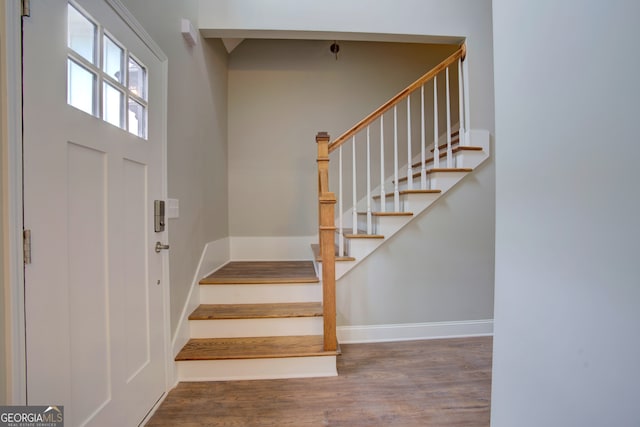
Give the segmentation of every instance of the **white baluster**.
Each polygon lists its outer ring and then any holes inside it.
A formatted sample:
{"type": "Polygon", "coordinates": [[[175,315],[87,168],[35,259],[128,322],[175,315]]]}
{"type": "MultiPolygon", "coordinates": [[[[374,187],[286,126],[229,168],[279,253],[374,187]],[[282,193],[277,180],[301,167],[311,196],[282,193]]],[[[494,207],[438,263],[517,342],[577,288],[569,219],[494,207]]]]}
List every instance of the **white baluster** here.
{"type": "Polygon", "coordinates": [[[407,169],[408,187],[409,191],[413,189],[413,181],[412,158],[412,146],[411,123],[411,113],[410,94],[407,98],[407,160],[407,169]]]}
{"type": "Polygon", "coordinates": [[[338,256],[344,256],[344,246],[343,223],[343,165],[342,144],[339,148],[339,179],[338,212],[338,232],[339,230],[338,239],[338,256]]]}
{"type": "Polygon", "coordinates": [[[421,190],[427,190],[426,183],[426,146],[425,123],[425,117],[424,94],[424,85],[422,85],[421,90],[421,190]]]}
{"type": "Polygon", "coordinates": [[[397,104],[394,108],[394,185],[394,212],[399,212],[399,186],[398,163],[398,137],[397,114],[397,104]]]}
{"type": "MultiPolygon", "coordinates": [[[[470,109],[469,86],[468,58],[468,54],[463,63],[464,92],[465,108],[465,128],[466,132],[470,132],[471,128],[470,117],[470,109]]],[[[469,138],[465,138],[465,145],[471,145],[472,143],[469,138]]]]}
{"type": "Polygon", "coordinates": [[[450,102],[450,96],[449,73],[449,67],[447,67],[445,71],[446,91],[446,113],[447,135],[447,168],[453,168],[452,158],[451,135],[451,125],[450,102]]]}
{"type": "Polygon", "coordinates": [[[356,168],[356,145],[355,134],[352,139],[352,196],[353,204],[352,217],[353,225],[352,230],[353,234],[357,234],[358,229],[357,212],[357,205],[356,168]]]}
{"type": "Polygon", "coordinates": [[[367,126],[367,141],[366,145],[367,155],[367,208],[367,234],[373,234],[372,229],[372,213],[371,202],[372,198],[371,189],[371,180],[370,143],[370,128],[371,127],[367,126]]]}
{"type": "Polygon", "coordinates": [[[434,85],[434,146],[434,168],[439,168],[439,159],[440,161],[439,149],[438,118],[438,105],[437,82],[437,76],[435,76],[433,81],[434,85]]]}
{"type": "Polygon", "coordinates": [[[385,182],[385,165],[384,158],[385,160],[384,151],[384,117],[385,116],[381,115],[380,120],[380,198],[381,202],[380,211],[382,212],[386,212],[386,205],[385,182]]]}
{"type": "Polygon", "coordinates": [[[462,69],[462,60],[458,58],[458,80],[459,102],[459,146],[464,146],[465,142],[464,111],[464,89],[462,69]]]}

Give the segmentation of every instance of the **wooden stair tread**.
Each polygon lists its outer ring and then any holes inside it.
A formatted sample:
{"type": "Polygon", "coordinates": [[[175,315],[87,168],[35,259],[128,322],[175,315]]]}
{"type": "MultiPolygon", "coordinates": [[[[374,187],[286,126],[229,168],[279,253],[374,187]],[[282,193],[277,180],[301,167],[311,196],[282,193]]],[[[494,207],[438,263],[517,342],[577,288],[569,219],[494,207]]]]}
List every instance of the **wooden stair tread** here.
{"type": "MultiPolygon", "coordinates": [[[[403,190],[399,191],[400,196],[401,195],[412,194],[440,194],[442,191],[438,189],[435,189],[431,190],[403,190]]],[[[395,194],[391,193],[387,193],[389,194],[385,194],[385,198],[393,198],[395,194]]],[[[377,196],[373,196],[373,199],[377,200],[381,198],[380,195],[375,195],[377,196]]]]}
{"type": "MultiPolygon", "coordinates": [[[[335,245],[335,261],[337,262],[354,261],[357,259],[356,258],[348,256],[339,256],[338,253],[339,250],[337,245],[335,245]]],[[[318,244],[312,244],[311,246],[316,262],[322,262],[322,258],[320,252],[320,245],[318,244]]]]}
{"type": "Polygon", "coordinates": [[[200,284],[206,285],[223,284],[265,284],[288,283],[319,283],[312,261],[233,261],[228,263],[218,270],[200,281],[200,284]]]}
{"type": "MultiPolygon", "coordinates": [[[[484,148],[477,146],[461,146],[452,147],[453,154],[462,151],[482,151],[484,148]]],[[[434,156],[425,159],[425,164],[432,163],[434,160],[434,156]]],[[[422,161],[412,164],[412,168],[421,167],[422,161]]],[[[441,152],[439,156],[441,158],[446,157],[447,154],[446,151],[441,152]]],[[[443,146],[446,150],[446,145],[443,146]]]]}
{"type": "Polygon", "coordinates": [[[190,339],[174,359],[178,361],[201,360],[257,359],[266,358],[276,358],[322,356],[331,356],[339,354],[339,350],[328,352],[323,349],[323,335],[311,335],[307,336],[250,337],[234,338],[208,338],[190,339]]]}
{"type": "Polygon", "coordinates": [[[471,168],[433,168],[426,172],[428,173],[445,172],[471,172],[474,170],[471,168]]]}
{"type": "Polygon", "coordinates": [[[355,239],[384,239],[384,235],[367,234],[365,230],[358,230],[358,234],[349,233],[345,231],[344,233],[344,237],[346,238],[355,239]]]}
{"type": "MultiPolygon", "coordinates": [[[[385,217],[402,216],[414,216],[413,212],[372,212],[372,216],[378,216],[382,217],[387,216],[385,217]]],[[[358,215],[367,215],[367,212],[357,212],[358,215]]]]}
{"type": "MultiPolygon", "coordinates": [[[[428,170],[427,169],[426,173],[429,174],[440,172],[446,172],[450,173],[457,172],[471,172],[474,170],[471,168],[433,168],[428,170]]],[[[421,176],[421,172],[417,172],[412,175],[413,178],[418,178],[421,176]]],[[[399,183],[407,181],[408,179],[407,177],[403,177],[398,180],[399,183]]]]}
{"type": "Polygon", "coordinates": [[[248,304],[202,304],[189,316],[189,320],[211,320],[234,319],[284,318],[303,317],[320,317],[324,314],[321,302],[301,302],[299,303],[248,304]]]}

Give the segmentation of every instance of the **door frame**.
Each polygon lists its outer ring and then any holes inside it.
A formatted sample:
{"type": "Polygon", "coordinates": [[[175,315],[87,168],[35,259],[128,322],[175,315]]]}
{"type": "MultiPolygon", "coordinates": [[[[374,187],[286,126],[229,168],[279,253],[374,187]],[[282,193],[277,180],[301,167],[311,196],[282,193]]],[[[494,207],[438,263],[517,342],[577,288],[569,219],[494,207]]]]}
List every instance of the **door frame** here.
{"type": "MultiPolygon", "coordinates": [[[[22,99],[21,2],[16,1],[3,2],[6,33],[2,48],[6,60],[5,79],[7,90],[7,107],[3,114],[6,120],[7,129],[6,150],[7,182],[3,184],[7,192],[6,205],[8,252],[2,261],[7,268],[5,275],[9,279],[5,283],[5,318],[7,366],[0,369],[5,369],[8,385],[7,397],[11,405],[25,405],[27,400],[26,377],[27,373],[26,360],[26,328],[25,313],[23,239],[23,212],[22,99]]],[[[163,125],[160,140],[162,145],[161,184],[161,198],[167,200],[167,126],[168,74],[168,58],[136,19],[119,0],[104,0],[133,31],[162,63],[162,92],[159,97],[163,125]]],[[[170,308],[169,257],[165,250],[162,269],[164,362],[165,376],[165,394],[173,385],[173,370],[171,365],[170,308]]],[[[167,223],[167,240],[170,227],[167,223]]]]}

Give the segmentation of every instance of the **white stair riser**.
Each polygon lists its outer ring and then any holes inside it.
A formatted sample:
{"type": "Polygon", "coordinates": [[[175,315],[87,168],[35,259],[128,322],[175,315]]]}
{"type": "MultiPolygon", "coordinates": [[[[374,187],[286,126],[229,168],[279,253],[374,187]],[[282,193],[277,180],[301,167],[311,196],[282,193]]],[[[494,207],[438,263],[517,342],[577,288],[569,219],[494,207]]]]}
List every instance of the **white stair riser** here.
{"type": "MultiPolygon", "coordinates": [[[[344,276],[350,270],[357,265],[358,261],[339,261],[341,262],[336,262],[335,266],[335,270],[336,280],[337,280],[344,276]]],[[[318,264],[318,268],[321,273],[322,265],[320,261],[318,264]]]]}
{"type": "Polygon", "coordinates": [[[337,376],[336,361],[336,356],[314,356],[310,357],[275,358],[255,359],[210,360],[200,361],[177,361],[178,381],[220,381],[243,380],[274,379],[320,377],[337,376]]]}
{"type": "Polygon", "coordinates": [[[413,212],[415,216],[431,205],[431,204],[437,200],[441,193],[429,193],[427,194],[408,194],[404,195],[405,199],[403,206],[405,212],[413,212]]]}
{"type": "Polygon", "coordinates": [[[436,188],[442,190],[443,193],[447,191],[463,178],[468,172],[435,172],[430,174],[430,183],[432,188],[436,188]]]}
{"type": "Polygon", "coordinates": [[[348,243],[348,255],[354,257],[360,260],[367,256],[383,243],[385,239],[373,239],[365,238],[363,239],[359,238],[354,239],[347,239],[348,243]]]}
{"type": "Polygon", "coordinates": [[[314,283],[310,284],[279,284],[273,285],[269,284],[223,285],[200,285],[199,290],[201,304],[244,304],[298,302],[317,302],[322,301],[322,291],[319,283],[314,283]]]}
{"type": "Polygon", "coordinates": [[[271,318],[249,319],[190,320],[189,322],[191,338],[208,338],[212,337],[221,338],[246,337],[273,336],[323,335],[323,317],[294,317],[292,318],[271,318]]]}
{"type": "MultiPolygon", "coordinates": [[[[385,207],[385,211],[388,212],[393,212],[395,208],[395,202],[393,197],[388,197],[387,199],[386,197],[385,207]]],[[[381,199],[378,199],[375,204],[375,211],[379,212],[382,211],[380,200],[381,199]]],[[[400,200],[401,208],[402,210],[402,204],[403,200],[402,196],[400,196],[400,200]]]]}
{"type": "MultiPolygon", "coordinates": [[[[413,194],[404,194],[400,196],[400,202],[401,212],[409,212],[418,213],[427,207],[437,199],[440,195],[440,193],[430,193],[424,194],[416,193],[418,194],[411,193],[413,194]]],[[[387,212],[393,212],[394,208],[394,202],[393,198],[388,198],[385,206],[387,212]]],[[[376,199],[373,209],[377,212],[381,211],[380,200],[376,199]]]]}
{"type": "Polygon", "coordinates": [[[483,151],[462,151],[458,153],[456,161],[456,167],[461,168],[474,168],[484,161],[487,156],[483,151]]]}
{"type": "Polygon", "coordinates": [[[389,217],[376,217],[374,223],[374,233],[382,235],[387,238],[393,235],[411,220],[413,216],[393,216],[389,217]]]}

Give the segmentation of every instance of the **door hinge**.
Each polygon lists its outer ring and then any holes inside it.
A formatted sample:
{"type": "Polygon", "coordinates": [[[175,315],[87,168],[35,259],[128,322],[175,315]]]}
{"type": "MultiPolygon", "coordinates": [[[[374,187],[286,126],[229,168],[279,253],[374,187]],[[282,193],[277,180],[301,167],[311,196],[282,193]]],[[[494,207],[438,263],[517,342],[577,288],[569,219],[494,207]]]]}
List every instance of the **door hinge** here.
{"type": "Polygon", "coordinates": [[[21,0],[22,13],[21,16],[24,17],[30,17],[30,0],[21,0]]]}
{"type": "Polygon", "coordinates": [[[23,231],[23,254],[24,264],[31,264],[31,231],[30,229],[26,229],[24,230],[23,231]]]}

